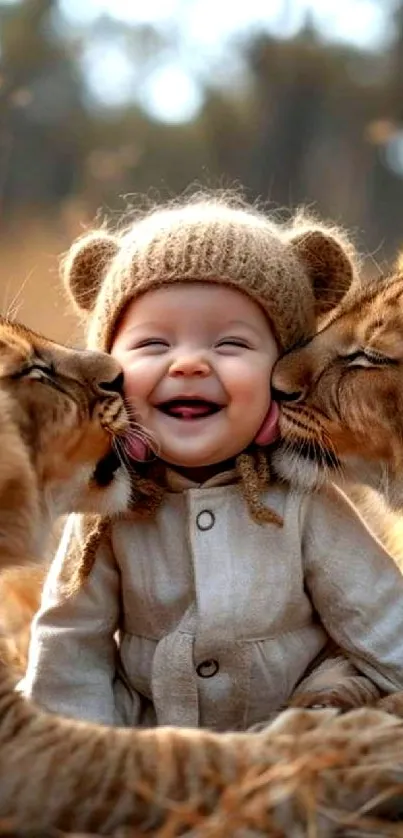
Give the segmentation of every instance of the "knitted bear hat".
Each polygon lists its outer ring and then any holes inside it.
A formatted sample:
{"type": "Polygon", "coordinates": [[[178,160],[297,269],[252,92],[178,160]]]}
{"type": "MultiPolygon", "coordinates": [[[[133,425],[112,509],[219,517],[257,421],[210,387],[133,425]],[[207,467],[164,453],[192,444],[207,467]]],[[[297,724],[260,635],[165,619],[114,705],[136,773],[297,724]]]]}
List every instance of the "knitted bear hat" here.
{"type": "MultiPolygon", "coordinates": [[[[75,242],[64,259],[62,273],[68,293],[78,311],[86,320],[88,348],[110,351],[120,318],[129,302],[149,290],[179,282],[210,282],[228,285],[245,293],[258,303],[267,314],[281,351],[314,333],[317,318],[339,302],[351,285],[356,275],[357,259],[354,249],[343,231],[316,221],[300,212],[287,224],[282,225],[270,220],[262,213],[240,202],[238,196],[224,197],[213,195],[155,209],[120,232],[113,234],[104,229],[89,232],[75,242]]],[[[264,449],[252,447],[238,456],[236,462],[242,490],[252,516],[259,523],[282,524],[277,514],[262,503],[261,494],[270,482],[269,458],[264,449]]],[[[145,471],[132,465],[132,514],[136,517],[154,514],[165,494],[152,465],[145,471]]],[[[108,531],[108,521],[99,518],[73,573],[71,590],[75,589],[90,572],[99,540],[108,531]]]]}
{"type": "Polygon", "coordinates": [[[154,210],[115,236],[103,229],[89,232],[73,244],[64,261],[63,278],[69,294],[76,308],[87,319],[87,342],[89,348],[110,351],[118,322],[127,304],[137,296],[150,289],[178,282],[212,282],[232,286],[249,295],[262,307],[268,316],[279,345],[282,350],[313,333],[317,316],[333,307],[348,289],[354,277],[356,256],[348,239],[339,229],[314,221],[299,212],[288,225],[281,225],[270,220],[262,213],[235,201],[212,196],[154,210]]]}

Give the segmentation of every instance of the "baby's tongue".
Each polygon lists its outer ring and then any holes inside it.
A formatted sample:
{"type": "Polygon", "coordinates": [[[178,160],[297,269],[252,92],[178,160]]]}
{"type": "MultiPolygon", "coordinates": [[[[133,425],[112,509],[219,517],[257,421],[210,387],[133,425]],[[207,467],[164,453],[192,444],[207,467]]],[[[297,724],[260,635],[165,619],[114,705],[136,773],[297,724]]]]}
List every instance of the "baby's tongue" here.
{"type": "Polygon", "coordinates": [[[126,439],[124,444],[125,446],[125,451],[129,458],[138,461],[143,462],[147,460],[149,453],[149,449],[146,443],[140,437],[132,436],[126,439]]]}
{"type": "Polygon", "coordinates": [[[199,402],[196,401],[191,403],[174,402],[169,407],[169,414],[184,419],[189,419],[196,418],[211,414],[211,406],[206,402],[201,401],[199,402]]]}

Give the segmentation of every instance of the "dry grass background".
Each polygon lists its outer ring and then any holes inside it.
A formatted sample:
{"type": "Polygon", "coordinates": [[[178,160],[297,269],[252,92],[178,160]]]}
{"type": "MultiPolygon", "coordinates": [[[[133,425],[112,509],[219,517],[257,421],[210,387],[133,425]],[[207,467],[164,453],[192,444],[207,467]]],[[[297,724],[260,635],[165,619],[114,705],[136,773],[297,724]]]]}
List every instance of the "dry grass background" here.
{"type": "Polygon", "coordinates": [[[60,256],[69,246],[74,237],[83,231],[88,222],[85,212],[77,207],[66,207],[56,218],[44,219],[31,217],[26,220],[21,219],[0,232],[0,313],[22,321],[31,328],[61,342],[78,343],[82,342],[82,334],[76,318],[66,302],[58,274],[58,267],[60,256]]]}

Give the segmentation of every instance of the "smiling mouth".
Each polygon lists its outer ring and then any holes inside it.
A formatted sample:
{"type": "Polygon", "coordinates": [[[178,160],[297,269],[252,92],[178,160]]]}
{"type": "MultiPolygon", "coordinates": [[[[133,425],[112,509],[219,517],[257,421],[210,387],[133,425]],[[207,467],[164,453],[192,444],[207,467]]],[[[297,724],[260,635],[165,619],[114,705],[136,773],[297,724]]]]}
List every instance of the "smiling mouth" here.
{"type": "Polygon", "coordinates": [[[156,406],[159,411],[171,417],[182,420],[193,420],[202,419],[216,414],[222,410],[224,405],[201,399],[176,399],[163,402],[156,406]]]}

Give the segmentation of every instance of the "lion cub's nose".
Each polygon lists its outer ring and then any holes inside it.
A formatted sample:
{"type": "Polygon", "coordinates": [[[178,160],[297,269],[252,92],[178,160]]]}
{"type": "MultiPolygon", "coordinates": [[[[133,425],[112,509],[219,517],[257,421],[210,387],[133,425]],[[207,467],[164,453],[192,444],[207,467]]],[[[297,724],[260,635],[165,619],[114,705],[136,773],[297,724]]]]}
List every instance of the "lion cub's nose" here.
{"type": "Polygon", "coordinates": [[[119,372],[116,377],[109,381],[103,381],[99,382],[99,388],[104,391],[121,394],[123,390],[124,380],[124,376],[123,372],[119,372]]]}
{"type": "Polygon", "coordinates": [[[280,403],[283,402],[297,402],[301,401],[304,397],[306,392],[306,388],[297,389],[288,391],[286,390],[278,389],[272,386],[271,391],[273,400],[280,403]]]}
{"type": "Polygon", "coordinates": [[[110,355],[106,353],[90,350],[82,350],[77,354],[82,371],[97,393],[102,392],[122,395],[124,383],[124,377],[121,365],[110,355]]]}
{"type": "Polygon", "coordinates": [[[310,373],[307,365],[301,363],[298,353],[291,352],[286,354],[276,362],[271,379],[272,398],[280,403],[297,403],[303,400],[306,396],[310,388],[310,373]]]}

